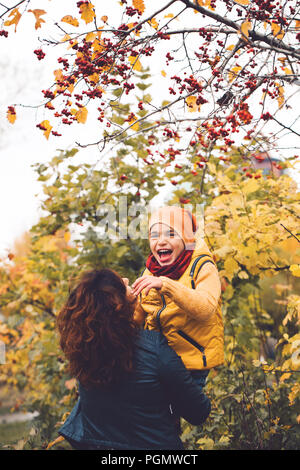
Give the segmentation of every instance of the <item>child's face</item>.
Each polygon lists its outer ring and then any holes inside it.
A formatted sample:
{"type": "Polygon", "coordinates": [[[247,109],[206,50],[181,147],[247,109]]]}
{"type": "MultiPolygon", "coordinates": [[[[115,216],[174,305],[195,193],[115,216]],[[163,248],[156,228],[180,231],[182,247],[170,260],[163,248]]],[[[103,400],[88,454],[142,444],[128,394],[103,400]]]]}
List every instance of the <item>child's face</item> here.
{"type": "Polygon", "coordinates": [[[173,263],[181,253],[184,249],[184,243],[177,233],[171,228],[163,224],[159,223],[152,226],[150,231],[149,238],[150,248],[152,253],[158,262],[162,266],[166,266],[173,263]]]}

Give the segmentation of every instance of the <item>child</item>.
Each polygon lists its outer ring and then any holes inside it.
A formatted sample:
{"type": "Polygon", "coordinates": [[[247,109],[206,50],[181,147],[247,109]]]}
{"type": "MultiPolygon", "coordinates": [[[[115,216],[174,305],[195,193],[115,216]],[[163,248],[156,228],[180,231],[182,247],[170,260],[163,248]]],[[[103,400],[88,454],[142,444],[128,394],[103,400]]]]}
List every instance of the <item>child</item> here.
{"type": "Polygon", "coordinates": [[[221,287],[217,269],[211,254],[203,240],[196,244],[195,235],[197,225],[195,217],[188,211],[175,206],[166,206],[153,213],[149,222],[149,240],[151,253],[146,262],[146,268],[142,276],[135,281],[132,286],[134,295],[140,295],[140,303],[136,312],[135,316],[140,318],[140,324],[144,319],[144,328],[162,331],[170,345],[181,358],[187,369],[191,371],[194,378],[202,388],[205,384],[206,378],[210,369],[223,363],[223,326],[220,302],[221,287]]]}

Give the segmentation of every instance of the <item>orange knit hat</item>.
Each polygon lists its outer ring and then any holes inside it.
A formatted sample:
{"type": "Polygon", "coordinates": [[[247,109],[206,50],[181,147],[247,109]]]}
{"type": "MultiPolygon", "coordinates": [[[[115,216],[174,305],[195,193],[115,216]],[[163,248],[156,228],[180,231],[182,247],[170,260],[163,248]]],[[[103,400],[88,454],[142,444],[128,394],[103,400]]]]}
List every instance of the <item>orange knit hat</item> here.
{"type": "Polygon", "coordinates": [[[195,245],[195,233],[197,229],[197,222],[195,216],[189,211],[176,206],[164,206],[151,214],[149,222],[149,233],[153,224],[161,223],[166,225],[172,228],[176,231],[183,241],[185,245],[185,249],[188,250],[194,249],[195,245]]]}

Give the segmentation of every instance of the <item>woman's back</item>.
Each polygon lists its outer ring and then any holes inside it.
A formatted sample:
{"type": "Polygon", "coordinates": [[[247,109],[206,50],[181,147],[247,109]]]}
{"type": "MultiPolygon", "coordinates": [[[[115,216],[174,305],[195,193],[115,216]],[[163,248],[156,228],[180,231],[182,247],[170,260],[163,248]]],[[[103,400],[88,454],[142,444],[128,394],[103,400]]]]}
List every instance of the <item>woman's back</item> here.
{"type": "Polygon", "coordinates": [[[118,449],[141,449],[145,450],[156,449],[170,450],[183,448],[179,438],[170,409],[170,402],[177,413],[193,424],[199,424],[205,421],[210,411],[210,401],[194,383],[190,374],[185,368],[181,360],[168,345],[163,335],[155,331],[141,330],[136,340],[136,346],[133,371],[125,374],[114,384],[88,389],[79,384],[79,399],[67,420],[58,432],[67,438],[81,445],[118,449]]]}

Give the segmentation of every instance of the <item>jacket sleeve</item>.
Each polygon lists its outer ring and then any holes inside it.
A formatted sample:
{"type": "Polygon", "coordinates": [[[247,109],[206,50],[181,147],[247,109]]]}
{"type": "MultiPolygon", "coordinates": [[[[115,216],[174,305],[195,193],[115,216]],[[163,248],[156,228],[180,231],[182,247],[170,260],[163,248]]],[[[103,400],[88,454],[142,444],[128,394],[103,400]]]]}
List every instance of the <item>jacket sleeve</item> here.
{"type": "Polygon", "coordinates": [[[134,315],[134,321],[141,327],[143,327],[145,322],[146,314],[146,313],[143,309],[139,301],[140,300],[138,300],[135,306],[134,315]]]}
{"type": "Polygon", "coordinates": [[[167,295],[183,310],[190,316],[199,321],[207,322],[214,313],[217,307],[221,293],[221,286],[219,276],[217,269],[212,263],[204,265],[195,281],[195,289],[183,286],[179,281],[176,281],[163,276],[161,278],[163,285],[160,292],[167,295]]]}
{"type": "Polygon", "coordinates": [[[181,359],[169,345],[163,335],[160,334],[158,344],[158,372],[160,381],[165,389],[167,398],[170,402],[173,411],[175,415],[180,416],[193,425],[198,425],[204,422],[207,418],[211,409],[211,404],[209,398],[204,394],[200,388],[194,381],[190,372],[185,367],[181,359]]]}

